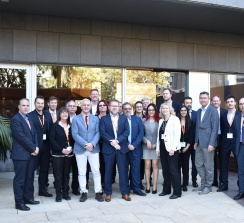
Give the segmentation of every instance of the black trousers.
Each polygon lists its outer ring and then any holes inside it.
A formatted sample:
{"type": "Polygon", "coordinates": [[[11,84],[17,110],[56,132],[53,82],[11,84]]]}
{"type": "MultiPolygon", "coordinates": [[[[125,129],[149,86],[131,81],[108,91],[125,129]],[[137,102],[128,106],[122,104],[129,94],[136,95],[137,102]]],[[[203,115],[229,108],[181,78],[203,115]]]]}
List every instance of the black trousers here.
{"type": "Polygon", "coordinates": [[[99,152],[99,158],[100,166],[101,180],[101,184],[104,185],[104,181],[105,171],[105,167],[104,158],[102,152],[99,152]]]}
{"type": "Polygon", "coordinates": [[[72,158],[72,180],[71,187],[73,192],[77,192],[79,187],[78,174],[78,169],[76,159],[74,155],[72,158]]]}
{"type": "Polygon", "coordinates": [[[160,157],[162,168],[164,181],[163,184],[163,192],[167,193],[171,193],[171,184],[173,188],[173,194],[179,196],[181,196],[181,179],[178,166],[179,158],[179,151],[175,151],[173,156],[170,156],[168,151],[166,150],[164,142],[160,142],[160,157]]]}
{"type": "Polygon", "coordinates": [[[71,168],[72,162],[72,158],[74,157],[66,157],[68,156],[62,157],[56,157],[52,156],[53,171],[55,182],[56,195],[59,196],[64,195],[68,195],[69,187],[69,180],[70,176],[69,176],[71,168]]]}
{"type": "Polygon", "coordinates": [[[181,176],[181,172],[182,170],[183,179],[182,186],[186,186],[188,185],[189,177],[189,164],[190,152],[191,152],[189,147],[188,150],[184,153],[179,153],[179,171],[181,176]]]}
{"type": "Polygon", "coordinates": [[[198,175],[197,170],[195,164],[195,150],[193,145],[192,144],[189,148],[190,152],[192,167],[192,173],[191,171],[192,178],[192,182],[196,182],[197,180],[197,173],[198,175]]]}
{"type": "Polygon", "coordinates": [[[213,184],[218,184],[218,179],[220,184],[222,183],[222,169],[221,171],[222,166],[221,149],[220,145],[221,141],[221,138],[219,134],[218,139],[218,145],[215,149],[214,160],[214,175],[213,184]],[[218,162],[219,164],[219,170],[220,168],[219,174],[219,178],[218,175],[218,162]]]}

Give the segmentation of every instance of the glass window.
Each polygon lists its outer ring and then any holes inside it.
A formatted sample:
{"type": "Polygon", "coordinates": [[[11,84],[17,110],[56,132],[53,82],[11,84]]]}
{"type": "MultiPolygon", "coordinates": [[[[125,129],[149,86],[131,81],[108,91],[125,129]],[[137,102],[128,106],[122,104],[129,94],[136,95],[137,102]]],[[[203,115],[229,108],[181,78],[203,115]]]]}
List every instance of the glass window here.
{"type": "Polygon", "coordinates": [[[64,66],[53,66],[37,65],[37,95],[43,95],[46,100],[51,96],[55,96],[59,99],[59,103],[58,108],[64,106],[66,101],[71,98],[76,100],[79,106],[80,101],[84,98],[90,98],[90,89],[98,89],[100,94],[99,98],[107,100],[114,98],[121,100],[122,98],[122,93],[121,89],[122,81],[122,69],[95,68],[84,67],[64,66]]]}
{"type": "Polygon", "coordinates": [[[0,106],[1,110],[0,113],[3,114],[8,115],[6,116],[11,117],[18,112],[18,102],[20,98],[22,98],[26,97],[26,69],[20,69],[4,68],[0,68],[0,91],[1,99],[0,106]]]}

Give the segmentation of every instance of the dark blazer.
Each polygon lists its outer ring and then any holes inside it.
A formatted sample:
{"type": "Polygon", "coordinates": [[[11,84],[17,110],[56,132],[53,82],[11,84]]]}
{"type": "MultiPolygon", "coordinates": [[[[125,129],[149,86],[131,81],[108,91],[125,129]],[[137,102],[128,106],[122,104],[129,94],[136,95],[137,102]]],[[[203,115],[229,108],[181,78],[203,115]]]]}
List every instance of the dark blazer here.
{"type": "Polygon", "coordinates": [[[37,146],[38,148],[37,136],[36,131],[34,125],[31,120],[29,120],[31,128],[31,130],[29,127],[27,123],[23,117],[21,116],[19,112],[11,119],[10,129],[11,128],[13,140],[11,156],[11,159],[16,160],[29,160],[31,157],[31,153],[33,153],[36,149],[37,146]]]}
{"type": "MultiPolygon", "coordinates": [[[[44,114],[49,126],[49,130],[50,130],[52,125],[53,125],[52,117],[49,111],[49,109],[45,109],[47,110],[44,110],[44,114]]],[[[56,115],[58,118],[58,114],[59,112],[57,109],[56,111],[56,115]]]]}
{"type": "Polygon", "coordinates": [[[218,112],[213,106],[209,105],[208,106],[208,107],[202,120],[201,122],[201,113],[202,111],[200,107],[197,112],[196,131],[195,139],[195,143],[199,144],[202,148],[208,148],[209,145],[216,147],[217,145],[217,141],[219,122],[219,117],[218,112]]]}
{"type": "Polygon", "coordinates": [[[173,107],[176,114],[178,114],[180,109],[181,105],[173,101],[172,103],[172,107],[173,107]]]}
{"type": "MultiPolygon", "coordinates": [[[[106,114],[108,115],[102,117],[99,125],[100,135],[103,140],[103,148],[102,152],[105,154],[110,154],[115,151],[115,148],[114,147],[110,145],[110,140],[116,139],[115,138],[115,137],[112,123],[110,114],[106,114]]],[[[121,146],[120,152],[124,154],[128,152],[128,137],[130,133],[129,126],[126,116],[122,115],[119,116],[118,124],[118,128],[117,139],[119,142],[120,148],[121,146]]]]}
{"type": "Polygon", "coordinates": [[[182,142],[186,142],[186,145],[189,144],[191,145],[194,144],[193,135],[193,126],[191,124],[191,120],[190,123],[186,122],[184,135],[182,129],[181,130],[181,136],[180,141],[182,142]]]}
{"type": "Polygon", "coordinates": [[[192,133],[193,145],[194,143],[195,138],[196,126],[197,112],[194,110],[192,110],[191,115],[191,123],[192,133]]]}
{"type": "Polygon", "coordinates": [[[235,126],[237,134],[236,137],[236,156],[240,155],[239,154],[240,149],[241,133],[242,124],[241,122],[242,114],[240,111],[236,116],[234,120],[235,122],[235,126]],[[239,135],[238,133],[239,131],[239,135]]]}
{"type": "MultiPolygon", "coordinates": [[[[36,110],[33,111],[28,114],[29,119],[32,120],[33,123],[37,133],[38,146],[40,150],[41,149],[43,142],[43,128],[38,117],[38,115],[36,111],[36,110]]],[[[44,113],[44,127],[46,130],[46,138],[45,142],[48,143],[49,141],[49,125],[46,118],[45,114],[44,113]]],[[[47,144],[44,145],[48,146],[47,144]]]]}
{"type": "Polygon", "coordinates": [[[131,118],[131,146],[132,144],[135,148],[135,149],[131,151],[134,157],[141,157],[143,153],[142,146],[142,141],[144,134],[144,127],[141,118],[132,115],[131,118]]]}
{"type": "MultiPolygon", "coordinates": [[[[63,127],[58,124],[58,122],[55,122],[51,128],[50,132],[50,136],[49,138],[52,150],[52,155],[64,155],[62,152],[62,150],[68,146],[68,144],[65,132],[63,127]]],[[[73,149],[74,141],[72,135],[71,128],[69,128],[69,142],[73,149]]],[[[74,154],[72,153],[68,154],[70,155],[74,154]]]]}
{"type": "Polygon", "coordinates": [[[226,149],[230,147],[231,147],[235,148],[237,135],[240,137],[240,121],[238,124],[237,120],[240,116],[240,112],[238,111],[236,111],[234,118],[234,119],[231,126],[229,125],[227,117],[228,111],[226,110],[220,114],[220,118],[221,136],[221,149],[226,149]],[[231,139],[227,138],[227,133],[233,133],[233,138],[231,139]]]}

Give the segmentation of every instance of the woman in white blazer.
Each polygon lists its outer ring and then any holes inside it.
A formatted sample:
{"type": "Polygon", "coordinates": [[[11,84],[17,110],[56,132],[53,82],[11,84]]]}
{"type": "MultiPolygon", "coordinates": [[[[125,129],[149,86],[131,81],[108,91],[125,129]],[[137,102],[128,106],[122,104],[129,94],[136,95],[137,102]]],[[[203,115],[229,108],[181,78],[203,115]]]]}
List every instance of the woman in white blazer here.
{"type": "Polygon", "coordinates": [[[159,124],[156,147],[156,152],[158,156],[160,156],[164,181],[162,193],[159,194],[159,196],[164,196],[171,193],[171,183],[173,188],[173,194],[168,198],[175,199],[181,196],[181,179],[179,169],[178,167],[179,151],[181,148],[180,141],[181,131],[181,127],[180,123],[179,118],[175,116],[175,112],[171,105],[167,103],[163,103],[160,107],[160,117],[162,117],[159,122],[159,124]]]}

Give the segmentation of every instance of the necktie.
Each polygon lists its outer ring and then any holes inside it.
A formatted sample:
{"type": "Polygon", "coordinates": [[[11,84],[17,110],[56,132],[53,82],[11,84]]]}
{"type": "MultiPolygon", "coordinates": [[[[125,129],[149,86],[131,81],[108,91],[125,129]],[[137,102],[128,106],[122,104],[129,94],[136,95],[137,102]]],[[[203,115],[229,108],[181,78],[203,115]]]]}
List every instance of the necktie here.
{"type": "Polygon", "coordinates": [[[86,128],[88,129],[88,116],[86,114],[85,119],[86,128]]]}
{"type": "Polygon", "coordinates": [[[54,112],[51,113],[53,123],[55,123],[57,119],[56,118],[56,113],[54,112]]]}

